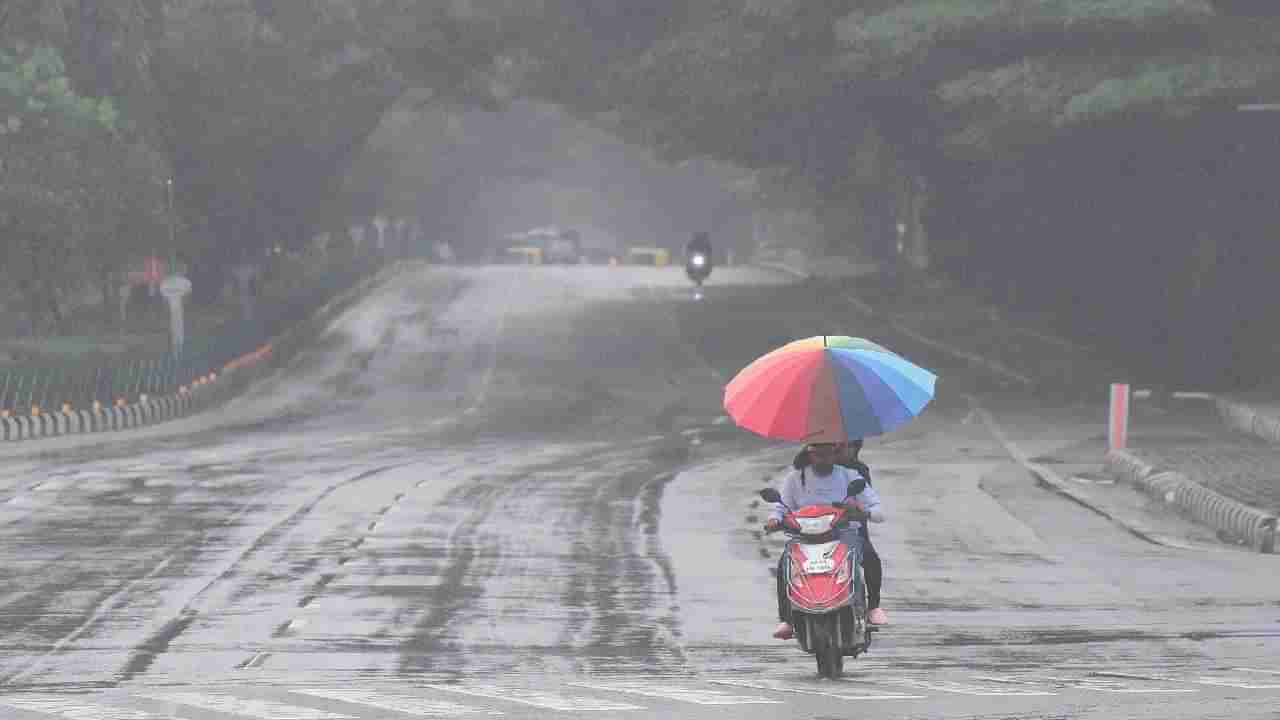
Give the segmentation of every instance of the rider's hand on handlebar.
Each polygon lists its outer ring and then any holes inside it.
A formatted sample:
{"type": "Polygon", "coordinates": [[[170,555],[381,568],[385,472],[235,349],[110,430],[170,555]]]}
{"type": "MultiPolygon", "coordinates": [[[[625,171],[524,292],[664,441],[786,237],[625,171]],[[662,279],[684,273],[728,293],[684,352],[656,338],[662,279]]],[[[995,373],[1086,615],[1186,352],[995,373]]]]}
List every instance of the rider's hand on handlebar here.
{"type": "Polygon", "coordinates": [[[766,532],[775,532],[781,528],[781,521],[775,518],[771,518],[765,523],[764,528],[766,532]]]}
{"type": "Polygon", "coordinates": [[[864,505],[859,501],[853,498],[846,498],[844,502],[846,506],[846,514],[851,520],[860,521],[866,520],[870,515],[865,509],[864,505]]]}

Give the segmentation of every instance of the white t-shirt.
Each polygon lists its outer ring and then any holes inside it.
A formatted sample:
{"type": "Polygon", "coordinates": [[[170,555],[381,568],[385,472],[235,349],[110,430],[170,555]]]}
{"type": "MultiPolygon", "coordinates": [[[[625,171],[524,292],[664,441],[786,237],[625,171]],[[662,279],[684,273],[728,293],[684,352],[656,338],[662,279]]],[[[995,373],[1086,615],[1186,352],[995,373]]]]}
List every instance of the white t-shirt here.
{"type": "MultiPolygon", "coordinates": [[[[799,510],[806,506],[826,504],[843,501],[848,495],[848,486],[850,482],[863,477],[858,471],[836,464],[832,472],[824,477],[817,474],[811,465],[805,470],[803,484],[801,471],[793,470],[784,478],[780,492],[784,504],[794,510],[799,510]]],[[[879,523],[885,520],[879,496],[871,485],[867,484],[855,498],[861,502],[870,516],[871,522],[879,523]]],[[[771,518],[781,520],[785,512],[782,506],[776,505],[770,514],[771,518]]],[[[862,522],[850,522],[850,528],[859,528],[862,522]]]]}

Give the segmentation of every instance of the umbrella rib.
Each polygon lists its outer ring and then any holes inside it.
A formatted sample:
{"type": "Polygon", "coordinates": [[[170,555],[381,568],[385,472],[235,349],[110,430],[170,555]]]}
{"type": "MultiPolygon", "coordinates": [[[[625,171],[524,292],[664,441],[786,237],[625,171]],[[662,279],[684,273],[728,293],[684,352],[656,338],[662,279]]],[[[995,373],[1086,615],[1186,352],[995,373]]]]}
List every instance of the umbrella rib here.
{"type": "MultiPolygon", "coordinates": [[[[798,372],[798,367],[805,363],[812,362],[812,358],[804,354],[797,353],[793,358],[783,358],[779,363],[785,363],[785,367],[778,369],[778,374],[788,371],[794,372],[798,376],[786,380],[788,386],[777,396],[771,395],[765,391],[758,392],[755,396],[749,399],[739,412],[740,417],[749,423],[751,415],[759,413],[762,408],[760,404],[767,400],[772,401],[776,397],[773,410],[775,415],[777,410],[790,395],[796,383],[800,382],[804,376],[798,372]]],[[[757,429],[739,421],[743,426],[765,436],[769,435],[776,423],[775,418],[771,417],[762,423],[763,427],[757,429]]],[[[770,385],[783,380],[776,380],[769,383],[770,385]]]]}
{"type": "MultiPolygon", "coordinates": [[[[800,369],[782,394],[778,403],[779,408],[790,405],[793,394],[798,390],[802,393],[809,393],[809,398],[801,398],[805,405],[804,412],[796,413],[802,418],[801,433],[802,437],[793,439],[802,439],[807,431],[807,424],[809,405],[812,401],[812,376],[803,369],[800,369]]],[[[770,434],[774,433],[782,418],[791,419],[788,415],[777,413],[768,428],[770,434]]],[[[821,373],[823,361],[819,361],[819,367],[817,371],[821,373]]]]}

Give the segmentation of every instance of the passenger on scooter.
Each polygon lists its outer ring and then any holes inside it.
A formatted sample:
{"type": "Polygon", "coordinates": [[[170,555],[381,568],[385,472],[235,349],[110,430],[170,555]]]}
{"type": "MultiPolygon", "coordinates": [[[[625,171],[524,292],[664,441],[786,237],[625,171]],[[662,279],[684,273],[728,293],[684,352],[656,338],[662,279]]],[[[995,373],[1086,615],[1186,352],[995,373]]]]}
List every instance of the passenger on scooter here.
{"type": "MultiPolygon", "coordinates": [[[[884,522],[884,515],[879,498],[874,489],[864,482],[861,491],[852,496],[849,495],[850,484],[864,477],[850,468],[836,465],[836,459],[844,452],[843,443],[813,443],[807,447],[812,464],[809,468],[794,470],[784,478],[780,492],[783,504],[795,511],[807,506],[843,502],[852,506],[847,512],[851,522],[840,534],[839,539],[847,544],[860,562],[863,547],[861,526],[865,521],[884,522]]],[[[780,561],[777,577],[777,595],[780,623],[772,635],[779,639],[790,639],[793,635],[790,614],[790,603],[786,593],[784,572],[780,561]]],[[[781,524],[784,511],[780,506],[774,508],[765,526],[766,530],[776,530],[781,524]]]]}
{"type": "MultiPolygon", "coordinates": [[[[881,607],[881,594],[883,578],[883,567],[881,559],[869,536],[869,528],[867,522],[861,525],[863,540],[863,549],[862,560],[867,586],[868,623],[875,626],[888,625],[887,615],[881,607]]],[[[871,469],[858,457],[864,441],[860,438],[847,443],[844,451],[835,461],[837,465],[842,465],[858,471],[866,480],[868,484],[872,484],[871,469]]],[[[802,470],[811,464],[807,447],[796,454],[792,466],[798,470],[802,470]]]]}

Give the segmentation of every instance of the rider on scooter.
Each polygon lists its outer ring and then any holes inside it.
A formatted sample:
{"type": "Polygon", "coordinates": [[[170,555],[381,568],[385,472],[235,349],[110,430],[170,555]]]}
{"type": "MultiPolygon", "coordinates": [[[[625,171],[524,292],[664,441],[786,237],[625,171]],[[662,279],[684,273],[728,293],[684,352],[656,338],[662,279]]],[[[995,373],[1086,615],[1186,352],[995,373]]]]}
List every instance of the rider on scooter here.
{"type": "MultiPolygon", "coordinates": [[[[888,625],[888,618],[881,606],[881,593],[883,577],[883,566],[882,561],[870,537],[867,524],[863,523],[861,527],[863,541],[862,554],[862,561],[867,588],[868,623],[874,626],[888,625]]],[[[872,476],[870,468],[858,457],[864,442],[860,437],[844,445],[843,450],[835,460],[835,464],[847,467],[857,471],[866,479],[868,485],[872,484],[872,476]]],[[[793,467],[803,472],[812,462],[807,446],[799,451],[793,461],[793,467]]]]}
{"type": "Polygon", "coordinates": [[[711,259],[712,249],[709,233],[704,231],[693,233],[692,239],[686,245],[685,250],[686,258],[692,257],[695,254],[703,254],[709,263],[711,259]]]}
{"type": "MultiPolygon", "coordinates": [[[[847,516],[852,520],[840,534],[840,540],[847,544],[861,563],[862,545],[861,524],[868,520],[879,523],[885,520],[879,497],[871,486],[864,483],[861,491],[855,495],[849,496],[850,484],[859,479],[866,480],[856,470],[836,465],[836,460],[843,452],[843,443],[815,443],[808,446],[812,473],[797,469],[787,475],[780,490],[783,504],[795,511],[807,506],[842,502],[851,505],[847,516]]],[[[794,635],[790,621],[790,604],[785,591],[783,572],[780,566],[777,581],[777,594],[780,623],[772,635],[779,639],[789,639],[794,635]]],[[[784,511],[779,505],[772,511],[765,528],[774,531],[780,526],[784,511]]]]}

